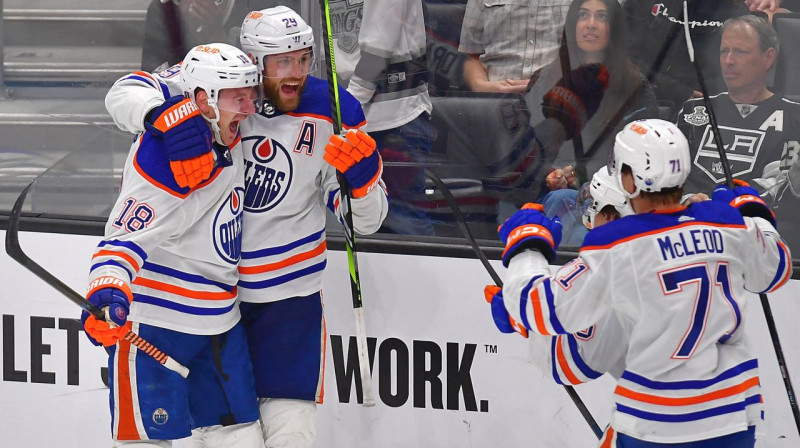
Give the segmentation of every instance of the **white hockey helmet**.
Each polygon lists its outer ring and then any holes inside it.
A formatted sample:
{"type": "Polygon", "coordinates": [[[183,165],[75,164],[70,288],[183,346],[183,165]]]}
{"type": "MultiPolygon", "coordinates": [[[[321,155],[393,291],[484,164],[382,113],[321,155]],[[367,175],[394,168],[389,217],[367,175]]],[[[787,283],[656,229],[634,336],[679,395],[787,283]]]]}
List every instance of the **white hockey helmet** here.
{"type": "Polygon", "coordinates": [[[218,122],[220,109],[241,113],[252,113],[251,109],[235,104],[228,105],[220,103],[220,91],[226,89],[252,87],[254,91],[253,105],[257,112],[263,102],[260,97],[261,87],[261,79],[259,71],[247,55],[240,50],[230,45],[221,43],[214,43],[196,46],[189,51],[181,64],[180,75],[181,84],[185,95],[196,102],[195,93],[198,89],[204,90],[208,96],[208,103],[215,113],[215,119],[206,118],[211,124],[218,142],[222,142],[219,132],[218,122]]]}
{"type": "Polygon", "coordinates": [[[265,56],[284,53],[306,48],[311,48],[313,53],[314,38],[312,28],[293,10],[285,6],[276,7],[250,12],[243,22],[240,33],[240,41],[242,49],[256,60],[258,67],[263,73],[265,56]]]}
{"type": "Polygon", "coordinates": [[[588,197],[582,208],[584,225],[590,229],[595,228],[595,216],[608,205],[612,205],[621,216],[627,216],[635,213],[631,206],[627,196],[618,182],[617,178],[609,174],[607,167],[604,166],[597,171],[589,182],[584,186],[589,190],[583,195],[579,195],[579,197],[588,197]]]}
{"type": "Polygon", "coordinates": [[[631,194],[624,191],[629,198],[636,197],[641,191],[650,192],[658,192],[663,189],[683,186],[689,174],[691,165],[688,141],[675,124],[661,119],[645,119],[629,123],[617,134],[613,149],[609,154],[608,172],[617,178],[618,185],[622,186],[622,165],[628,165],[631,169],[636,190],[631,194]]]}

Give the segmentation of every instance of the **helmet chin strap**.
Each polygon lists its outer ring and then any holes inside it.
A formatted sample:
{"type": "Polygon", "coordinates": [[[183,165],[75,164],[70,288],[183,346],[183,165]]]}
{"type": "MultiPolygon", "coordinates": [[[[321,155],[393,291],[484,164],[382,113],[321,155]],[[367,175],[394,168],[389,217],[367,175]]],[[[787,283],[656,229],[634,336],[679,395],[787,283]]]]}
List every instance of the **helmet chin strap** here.
{"type": "Polygon", "coordinates": [[[215,118],[210,118],[203,114],[202,115],[206,121],[210,124],[213,132],[216,143],[221,145],[226,146],[223,142],[220,132],[220,129],[218,124],[220,113],[216,103],[216,101],[209,101],[208,105],[213,109],[215,118]]]}

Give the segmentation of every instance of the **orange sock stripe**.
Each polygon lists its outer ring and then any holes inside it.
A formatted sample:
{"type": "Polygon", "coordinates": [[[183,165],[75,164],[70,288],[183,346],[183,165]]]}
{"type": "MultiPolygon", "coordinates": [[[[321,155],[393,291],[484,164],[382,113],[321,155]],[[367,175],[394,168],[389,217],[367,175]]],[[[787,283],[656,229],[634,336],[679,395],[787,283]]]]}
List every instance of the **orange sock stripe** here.
{"type": "Polygon", "coordinates": [[[601,442],[600,448],[610,448],[614,447],[615,432],[613,428],[609,426],[606,430],[603,438],[601,442]]]}
{"type": "Polygon", "coordinates": [[[117,435],[117,440],[140,440],[141,438],[137,428],[133,403],[133,386],[131,383],[131,374],[130,370],[131,364],[130,358],[131,344],[124,340],[120,340],[117,346],[117,350],[115,359],[117,374],[117,383],[113,385],[116,389],[117,400],[116,404],[119,417],[116,423],[117,435]]]}

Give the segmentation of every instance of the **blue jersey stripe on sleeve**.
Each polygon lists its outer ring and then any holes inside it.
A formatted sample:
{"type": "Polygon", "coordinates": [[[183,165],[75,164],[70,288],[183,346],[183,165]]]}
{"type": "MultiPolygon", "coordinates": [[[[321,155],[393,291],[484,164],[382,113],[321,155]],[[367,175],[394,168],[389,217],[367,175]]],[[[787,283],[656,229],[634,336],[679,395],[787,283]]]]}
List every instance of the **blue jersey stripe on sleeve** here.
{"type": "Polygon", "coordinates": [[[578,347],[576,338],[572,334],[566,335],[566,336],[572,358],[579,370],[588,378],[595,379],[600,377],[603,374],[594,370],[584,361],[580,355],[580,352],[578,347]]]}
{"type": "Polygon", "coordinates": [[[94,271],[94,270],[104,266],[115,266],[120,268],[124,270],[128,275],[129,281],[133,281],[133,273],[124,265],[120,263],[115,260],[109,260],[107,261],[93,264],[90,269],[90,272],[94,271]]]}
{"type": "MultiPolygon", "coordinates": [[[[551,363],[552,375],[556,383],[560,385],[566,384],[562,381],[560,373],[559,372],[557,360],[557,337],[550,337],[551,341],[551,363]]],[[[539,337],[538,335],[533,337],[539,337]]]]}
{"type": "Polygon", "coordinates": [[[787,262],[786,258],[786,254],[782,246],[778,243],[776,243],[778,246],[778,251],[780,256],[779,260],[779,264],[776,271],[776,275],[765,291],[770,291],[784,276],[787,262]]]}
{"type": "Polygon", "coordinates": [[[147,260],[147,255],[145,251],[135,243],[131,241],[107,240],[102,242],[97,246],[102,248],[107,245],[125,248],[135,253],[143,260],[147,260]]]}

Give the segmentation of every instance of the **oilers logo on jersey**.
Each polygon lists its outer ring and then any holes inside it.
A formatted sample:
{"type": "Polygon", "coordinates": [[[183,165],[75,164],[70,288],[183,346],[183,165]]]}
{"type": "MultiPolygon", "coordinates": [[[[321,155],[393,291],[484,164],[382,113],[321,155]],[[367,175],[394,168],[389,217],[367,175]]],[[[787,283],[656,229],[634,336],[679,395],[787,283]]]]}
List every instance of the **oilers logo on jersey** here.
{"type": "Polygon", "coordinates": [[[245,185],[244,208],[249,212],[265,212],[275,207],[285,198],[291,184],[293,169],[292,161],[288,151],[284,146],[275,140],[262,136],[252,136],[241,139],[245,157],[245,185]]]}
{"type": "Polygon", "coordinates": [[[218,210],[213,223],[213,239],[215,249],[219,256],[228,263],[235,264],[239,262],[241,255],[243,205],[244,189],[240,187],[236,187],[218,210]]]}
{"type": "Polygon", "coordinates": [[[169,415],[165,409],[161,408],[157,408],[152,415],[152,421],[158,425],[162,425],[166,424],[169,419],[169,415]]]}

